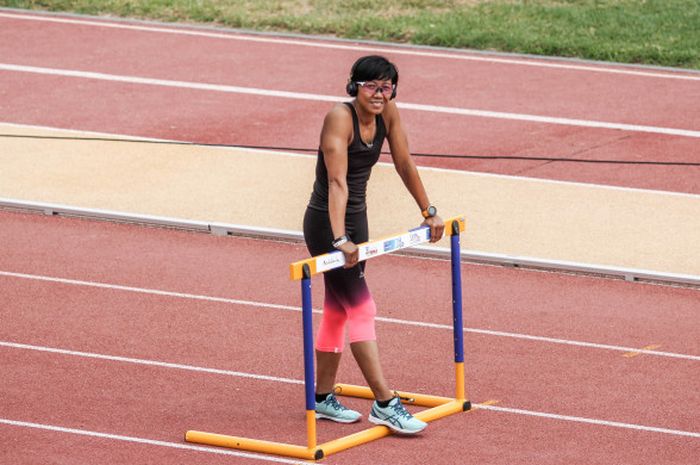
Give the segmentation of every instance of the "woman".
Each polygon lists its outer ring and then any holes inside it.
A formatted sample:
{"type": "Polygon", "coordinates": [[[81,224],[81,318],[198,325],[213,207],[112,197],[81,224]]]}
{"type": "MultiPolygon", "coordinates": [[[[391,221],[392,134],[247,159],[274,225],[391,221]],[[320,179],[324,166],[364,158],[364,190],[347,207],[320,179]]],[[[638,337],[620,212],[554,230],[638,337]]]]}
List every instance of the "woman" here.
{"type": "Polygon", "coordinates": [[[431,243],[442,238],[444,224],[429,200],[409,152],[407,140],[394,99],[397,90],[398,72],[394,64],[380,56],[366,56],[357,60],[352,68],[346,89],[353,100],[333,107],[326,116],[321,134],[313,192],[304,217],[304,235],[308,249],[313,256],[337,250],[343,251],[346,267],[324,273],[325,293],[323,312],[316,345],[317,368],[316,397],[316,417],[344,423],[359,421],[361,413],[345,408],[335,396],[333,390],[343,348],[345,327],[347,322],[351,350],[375,398],[369,417],[372,423],[385,425],[398,432],[410,435],[421,431],[428,425],[407,412],[399,400],[389,388],[382,373],[376,340],[374,320],[376,308],[364,278],[365,263],[358,263],[358,244],[368,240],[366,205],[366,187],[372,167],[378,160],[384,139],[388,139],[394,165],[402,180],[417,204],[426,224],[431,228],[431,243]]]}

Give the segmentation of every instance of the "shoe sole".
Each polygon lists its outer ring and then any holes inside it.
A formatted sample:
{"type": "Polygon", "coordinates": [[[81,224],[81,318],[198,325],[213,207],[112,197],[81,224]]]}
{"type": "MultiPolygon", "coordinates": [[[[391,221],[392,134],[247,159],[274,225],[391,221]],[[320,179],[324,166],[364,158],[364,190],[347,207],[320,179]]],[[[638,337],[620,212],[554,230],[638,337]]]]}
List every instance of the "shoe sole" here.
{"type": "Polygon", "coordinates": [[[336,422],[346,424],[353,423],[357,422],[361,420],[361,416],[356,419],[341,419],[320,413],[316,412],[315,415],[316,419],[325,419],[336,422]]]}
{"type": "Polygon", "coordinates": [[[427,424],[420,429],[416,430],[410,430],[402,429],[397,427],[393,424],[375,417],[370,416],[368,419],[373,424],[385,426],[389,428],[393,431],[405,435],[411,435],[419,433],[423,431],[427,426],[427,424]]]}

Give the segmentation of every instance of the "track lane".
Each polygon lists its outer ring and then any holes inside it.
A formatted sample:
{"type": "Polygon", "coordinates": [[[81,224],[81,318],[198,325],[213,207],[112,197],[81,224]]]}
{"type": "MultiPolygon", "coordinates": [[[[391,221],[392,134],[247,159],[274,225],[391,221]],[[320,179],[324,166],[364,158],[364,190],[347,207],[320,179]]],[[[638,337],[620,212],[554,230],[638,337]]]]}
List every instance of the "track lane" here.
{"type": "Polygon", "coordinates": [[[162,463],[181,463],[185,460],[187,464],[202,465],[230,464],[233,460],[244,465],[278,463],[299,465],[298,461],[274,457],[256,456],[236,451],[209,448],[175,442],[162,441],[146,438],[126,436],[115,432],[89,431],[78,428],[67,428],[59,425],[37,424],[12,420],[6,425],[0,419],[0,430],[5,440],[15,448],[10,459],[17,465],[44,463],[48,457],[52,457],[55,463],[105,463],[131,465],[162,463]]]}
{"type": "MultiPolygon", "coordinates": [[[[8,92],[3,105],[6,121],[55,127],[71,127],[82,130],[216,144],[237,144],[268,147],[287,147],[313,149],[322,118],[332,103],[282,98],[285,106],[270,106],[276,97],[223,93],[184,87],[178,88],[4,71],[0,75],[13,92],[8,92]],[[90,105],[76,105],[86,99],[89,94],[90,105]],[[264,130],[270,126],[277,128],[274,134],[264,130]],[[46,107],[64,108],[46,113],[46,107]],[[58,88],[70,88],[63,92],[54,92],[58,88]],[[300,126],[300,120],[309,122],[300,126]]],[[[589,160],[689,162],[688,154],[694,153],[695,139],[668,135],[639,133],[601,128],[595,129],[526,121],[518,121],[449,114],[439,114],[441,124],[435,126],[435,113],[408,110],[404,119],[416,152],[493,156],[511,156],[554,157],[589,160]]],[[[424,165],[457,169],[479,169],[506,174],[529,174],[532,169],[551,164],[538,160],[492,160],[416,157],[417,162],[424,165]]],[[[663,189],[664,184],[640,176],[637,170],[676,170],[680,168],[693,174],[693,167],[623,165],[630,174],[611,172],[610,176],[631,180],[621,185],[663,189]]],[[[582,181],[567,169],[557,179],[582,181]]],[[[694,183],[681,177],[676,180],[687,183],[691,193],[694,183]]],[[[567,166],[590,166],[584,163],[574,163],[567,166]]],[[[682,190],[686,184],[680,184],[675,190],[682,190]]],[[[592,165],[600,172],[600,165],[592,165]]]]}
{"type": "MultiPolygon", "coordinates": [[[[236,380],[226,380],[224,385],[211,377],[160,374],[162,370],[135,370],[103,366],[103,362],[45,359],[46,355],[32,353],[13,357],[27,367],[34,367],[39,373],[21,373],[13,379],[13,385],[22,392],[4,392],[3,396],[17,404],[31,402],[31,416],[40,416],[45,425],[51,419],[60,420],[62,426],[107,431],[114,426],[121,433],[141,434],[158,440],[171,441],[178,435],[176,428],[182,424],[186,429],[195,424],[204,429],[278,440],[298,440],[300,419],[289,413],[296,397],[291,389],[281,386],[268,387],[266,383],[240,383],[236,380]],[[261,399],[281,397],[288,399],[285,404],[291,408],[278,413],[272,426],[260,420],[261,399]],[[69,411],[61,414],[54,399],[61,396],[61,405],[69,411]],[[37,380],[46,385],[41,394],[35,393],[37,380]],[[256,396],[240,399],[241,392],[256,392],[256,396]],[[81,383],[67,381],[66,375],[71,375],[81,383]],[[60,370],[60,380],[49,372],[60,370]],[[48,361],[56,368],[45,370],[48,361]]],[[[471,458],[492,463],[512,463],[513,458],[538,457],[539,463],[560,463],[562,456],[583,456],[587,447],[596,448],[589,463],[602,463],[614,459],[627,463],[641,463],[638,450],[646,450],[643,460],[653,459],[657,463],[682,463],[694,454],[693,440],[664,435],[506,414],[478,411],[437,421],[428,435],[412,439],[392,438],[332,457],[331,463],[366,463],[367,456],[392,450],[392,458],[384,463],[420,463],[449,460],[451,447],[469,437],[471,458]]],[[[319,439],[323,441],[358,430],[364,425],[334,425],[320,423],[319,439]]],[[[350,400],[352,408],[367,409],[364,401],[350,400]]],[[[304,408],[299,401],[299,412],[304,408]]]]}
{"type": "MultiPolygon", "coordinates": [[[[26,21],[0,16],[8,37],[26,44],[20,52],[9,40],[2,49],[4,61],[44,66],[160,78],[268,88],[292,91],[329,94],[342,93],[347,71],[345,63],[360,55],[363,51],[299,46],[271,35],[263,42],[236,39],[244,34],[211,31],[214,37],[195,37],[161,33],[153,26],[153,32],[83,25],[77,17],[73,23],[40,22],[41,28],[25,27],[37,21],[26,21]],[[275,63],[274,73],[259,73],[260,63],[275,63]],[[315,76],[310,78],[301,69],[317,69],[315,76]],[[164,48],[171,52],[164,55],[164,48]]],[[[635,123],[658,126],[673,125],[681,115],[698,115],[697,109],[686,97],[698,92],[698,82],[627,75],[603,75],[575,70],[530,67],[524,71],[514,64],[464,61],[459,59],[460,53],[437,52],[431,57],[427,49],[424,56],[397,54],[392,56],[411,79],[407,81],[404,101],[429,104],[480,108],[487,110],[527,113],[535,101],[542,114],[584,119],[614,120],[631,118],[635,123]],[[425,92],[435,85],[449,87],[450,92],[425,92]],[[658,92],[646,94],[648,84],[652,82],[658,92]],[[465,71],[470,79],[464,81],[465,71]]],[[[411,49],[386,46],[380,48],[409,51],[411,49]]],[[[614,65],[599,63],[598,68],[614,68],[614,65]]],[[[681,71],[674,73],[669,70],[663,74],[686,74],[681,71]]],[[[367,45],[367,52],[379,47],[367,45]]]]}
{"type": "MultiPolygon", "coordinates": [[[[493,434],[495,430],[490,428],[480,429],[475,428],[467,432],[466,436],[473,438],[482,434],[483,441],[479,442],[480,450],[487,451],[485,460],[491,463],[512,463],[521,460],[523,456],[533,456],[540,457],[544,454],[546,459],[552,459],[552,463],[560,463],[564,461],[576,461],[583,456],[590,457],[590,463],[610,463],[611,457],[620,462],[629,463],[646,463],[650,457],[660,463],[688,463],[696,454],[696,448],[691,447],[687,447],[687,442],[680,443],[674,440],[660,440],[657,435],[647,440],[647,435],[635,435],[612,433],[601,436],[598,429],[583,429],[579,427],[552,427],[552,420],[530,419],[523,421],[519,418],[515,420],[509,420],[499,419],[497,426],[505,436],[498,436],[493,434]],[[509,438],[515,430],[518,437],[529,439],[528,444],[509,444],[507,439],[503,440],[499,439],[503,437],[509,438]],[[619,447],[620,442],[629,445],[631,452],[624,448],[619,447]],[[493,443],[495,437],[500,438],[496,440],[500,447],[496,447],[493,443]],[[563,442],[562,438],[572,438],[563,442]],[[508,458],[509,462],[501,461],[508,458]],[[590,434],[581,433],[582,430],[590,434]]],[[[587,302],[592,309],[586,309],[587,316],[580,318],[576,315],[568,323],[565,318],[571,318],[571,313],[566,307],[566,302],[563,307],[556,307],[557,303],[543,315],[534,315],[543,319],[546,333],[550,331],[552,335],[560,335],[568,331],[577,332],[584,328],[595,328],[601,335],[601,341],[609,340],[610,336],[615,336],[617,340],[625,339],[632,345],[637,342],[645,341],[652,337],[656,337],[666,332],[665,327],[661,333],[649,330],[648,324],[658,323],[658,317],[664,314],[680,321],[694,321],[691,310],[695,307],[697,294],[689,293],[675,293],[665,294],[657,300],[652,298],[650,307],[641,307],[649,312],[642,312],[643,321],[636,321],[628,315],[624,315],[626,308],[615,308],[611,310],[603,307],[606,303],[603,299],[599,304],[586,299],[591,294],[579,293],[570,293],[564,292],[556,298],[564,302],[568,299],[574,298],[587,302]],[[605,328],[596,325],[595,316],[602,316],[609,317],[605,328]],[[630,331],[626,335],[615,334],[619,324],[630,331]],[[662,297],[667,299],[666,306],[657,304],[662,301],[662,297]],[[677,313],[675,303],[678,301],[682,302],[677,313]],[[675,312],[669,315],[668,311],[675,312]],[[652,306],[655,309],[649,310],[652,306]]],[[[606,385],[606,382],[610,382],[618,388],[624,390],[631,386],[647,388],[652,390],[664,385],[664,383],[651,385],[647,385],[644,379],[625,380],[623,375],[637,373],[636,368],[630,368],[630,363],[618,363],[617,357],[611,365],[604,361],[599,361],[604,359],[603,353],[596,355],[597,365],[603,374],[610,365],[620,371],[619,376],[612,379],[595,378],[602,385],[606,385]]],[[[558,346],[554,349],[555,355],[560,355],[565,361],[558,361],[556,366],[546,367],[543,371],[543,378],[552,384],[556,386],[558,370],[563,368],[572,369],[575,375],[569,382],[576,384],[582,382],[581,371],[576,371],[576,367],[568,367],[568,364],[573,363],[580,349],[563,348],[558,346]]],[[[524,353],[529,354],[525,357],[521,368],[526,368],[530,366],[529,357],[549,360],[552,355],[549,350],[532,350],[531,345],[523,344],[523,341],[510,341],[505,344],[506,351],[500,355],[519,357],[524,353]]],[[[618,144],[637,144],[642,150],[635,152],[635,156],[644,156],[646,146],[658,147],[658,153],[670,153],[672,157],[676,153],[684,153],[685,148],[678,146],[677,152],[664,150],[665,142],[659,142],[657,138],[645,140],[645,144],[636,138],[622,139],[612,137],[603,144],[608,150],[618,144]]],[[[176,284],[181,277],[167,269],[137,265],[140,274],[139,279],[158,279],[165,284],[176,284]]],[[[460,429],[462,417],[442,420],[446,422],[455,422],[459,427],[448,431],[441,428],[434,428],[436,436],[430,438],[438,438],[440,434],[449,434],[451,439],[445,442],[445,449],[451,448],[453,444],[463,442],[466,434],[460,429]]],[[[697,341],[697,328],[689,325],[681,329],[685,333],[672,342],[676,350],[693,350],[698,348],[691,341],[697,341]]],[[[352,463],[366,463],[366,452],[382,454],[386,449],[384,445],[373,444],[362,450],[350,451],[338,457],[348,458],[357,461],[352,463]]],[[[425,456],[417,456],[411,453],[413,448],[410,444],[405,449],[398,452],[397,458],[404,458],[403,463],[426,463],[426,459],[433,462],[443,459],[445,457],[436,457],[427,452],[425,456]]],[[[688,191],[692,191],[696,185],[691,173],[686,172],[681,174],[689,175],[682,182],[678,183],[678,173],[663,171],[665,179],[668,185],[674,184],[670,189],[677,189],[677,185],[690,186],[688,191]]],[[[643,374],[648,368],[654,372],[658,370],[665,370],[670,361],[643,356],[635,359],[631,359],[633,363],[644,362],[646,367],[641,370],[643,374]]],[[[602,289],[595,286],[587,287],[586,291],[597,296],[605,295],[605,298],[610,298],[614,301],[625,293],[620,291],[621,288],[612,287],[608,289],[602,289]]],[[[192,283],[194,287],[226,291],[225,285],[216,278],[208,277],[212,282],[201,282],[205,280],[194,279],[195,283],[188,282],[188,286],[192,283]]],[[[522,303],[515,299],[508,305],[511,313],[506,321],[509,325],[518,318],[532,317],[532,314],[524,315],[521,309],[522,303]]],[[[38,116],[43,118],[47,113],[38,98],[33,110],[28,113],[18,112],[19,119],[25,118],[29,121],[38,116]]],[[[506,168],[514,171],[536,175],[542,169],[555,170],[552,164],[545,166],[534,165],[536,166],[519,166],[516,171],[510,166],[506,168]]],[[[113,261],[107,262],[112,267],[118,269],[118,273],[123,273],[126,279],[130,280],[127,269],[130,264],[121,262],[119,254],[112,255],[113,261]]],[[[484,342],[475,341],[474,346],[484,346],[483,350],[487,351],[481,363],[487,363],[491,362],[490,344],[494,342],[493,338],[481,337],[484,342]]],[[[557,402],[564,402],[568,399],[560,399],[547,404],[548,399],[541,400],[538,396],[547,393],[540,393],[532,397],[529,401],[540,406],[545,403],[554,409],[558,406],[557,402]]],[[[151,119],[136,120],[136,125],[145,127],[149,131],[154,131],[154,121],[160,116],[151,114],[151,119]]],[[[692,384],[693,380],[682,376],[669,378],[667,388],[671,388],[671,384],[682,385],[692,384]]],[[[501,131],[503,140],[512,132],[532,132],[533,128],[523,129],[516,127],[506,130],[502,128],[496,130],[501,131]]],[[[481,280],[493,280],[502,285],[508,280],[497,272],[487,278],[481,278],[481,280]]],[[[230,124],[222,124],[220,131],[211,133],[210,137],[224,137],[226,130],[230,131],[230,124]]],[[[68,120],[78,124],[87,124],[86,120],[81,120],[82,116],[75,114],[68,114],[68,120]]],[[[620,181],[617,173],[606,172],[605,176],[606,182],[615,183],[620,181]]],[[[71,263],[71,257],[67,253],[65,262],[59,262],[58,271],[65,271],[71,268],[65,264],[71,263]]],[[[492,302],[486,298],[483,306],[485,322],[495,323],[485,315],[491,307],[487,306],[492,302]]],[[[652,420],[658,420],[657,416],[662,414],[651,411],[640,413],[646,418],[652,420]]],[[[524,383],[523,392],[527,393],[535,388],[536,383],[528,380],[524,383]]],[[[514,374],[516,379],[521,378],[527,379],[528,373],[515,370],[508,370],[509,373],[514,374]]],[[[255,281],[253,277],[246,282],[246,287],[264,293],[264,290],[256,289],[255,281]]],[[[434,378],[439,377],[445,372],[441,369],[434,372],[426,369],[426,374],[434,378]]],[[[201,270],[193,267],[189,269],[180,262],[182,268],[191,271],[190,276],[199,276],[201,270]]],[[[395,442],[400,439],[390,438],[397,447],[392,447],[392,456],[394,449],[404,449],[405,442],[395,442]]],[[[317,136],[316,132],[310,131],[312,139],[299,137],[300,143],[307,145],[308,140],[315,140],[317,136]]],[[[88,265],[84,267],[88,272],[97,275],[104,273],[104,277],[110,279],[109,274],[102,271],[90,270],[88,265]]],[[[182,127],[175,126],[167,129],[175,136],[182,131],[182,127]]],[[[393,301],[391,295],[387,294],[385,303],[382,303],[383,308],[389,307],[393,301]]],[[[495,371],[482,374],[485,379],[491,378],[496,379],[498,375],[495,371]]],[[[557,281],[552,287],[564,286],[575,281],[557,281]]],[[[600,179],[600,173],[588,173],[586,179],[600,179]]],[[[411,306],[402,304],[400,310],[390,310],[388,311],[404,314],[405,309],[411,306]]],[[[568,140],[571,145],[577,143],[576,134],[571,133],[568,140]]],[[[579,148],[581,150],[588,150],[592,146],[584,140],[579,148]]],[[[679,416],[671,420],[682,423],[688,421],[688,417],[679,416]]],[[[533,291],[542,290],[536,286],[539,280],[527,281],[533,287],[533,291]]],[[[585,416],[589,411],[585,409],[586,405],[575,406],[585,416]]],[[[620,396],[619,401],[623,403],[638,400],[620,396]]],[[[516,324],[520,330],[528,325],[520,320],[516,324]]],[[[641,304],[648,303],[646,293],[640,297],[641,304]]],[[[408,383],[412,381],[412,377],[399,378],[399,381],[408,383]]],[[[432,448],[433,442],[428,443],[423,440],[424,449],[432,448]]],[[[402,366],[403,360],[399,365],[402,371],[410,371],[409,366],[402,366]]],[[[377,274],[391,268],[387,266],[388,268],[376,267],[377,274]]],[[[538,145],[529,145],[526,150],[538,150],[538,145]]],[[[432,365],[432,361],[428,358],[422,362],[426,366],[432,365]]],[[[639,171],[635,170],[633,174],[629,175],[631,179],[639,176],[639,171]]],[[[549,302],[545,302],[543,306],[536,307],[541,313],[549,302]]],[[[554,143],[563,133],[551,136],[554,143]]],[[[619,357],[619,354],[605,352],[606,356],[619,357]]],[[[112,102],[106,102],[104,108],[111,109],[112,102]]],[[[203,126],[198,134],[205,134],[207,128],[203,126]]],[[[154,101],[163,102],[163,97],[154,97],[154,101]]],[[[587,155],[597,155],[596,150],[588,151],[587,155]]],[[[503,329],[504,321],[498,321],[497,326],[503,329]]],[[[254,136],[254,127],[250,127],[248,133],[254,136]]],[[[64,94],[74,100],[80,95],[74,94],[69,96],[64,94]]],[[[427,332],[423,329],[415,330],[415,334],[427,332]]],[[[35,253],[30,251],[30,255],[40,256],[41,251],[35,253]]],[[[124,93],[116,91],[122,98],[130,92],[124,93]]],[[[473,138],[478,139],[481,134],[478,130],[473,138]]],[[[540,133],[542,139],[547,139],[548,134],[540,133]]],[[[133,89],[133,95],[140,94],[140,90],[133,89]]],[[[25,102],[17,100],[19,109],[25,102]]],[[[207,267],[198,260],[193,261],[201,266],[207,267]]],[[[60,119],[58,113],[49,117],[60,119]]],[[[177,94],[178,97],[185,96],[189,97],[189,94],[177,94]]],[[[522,150],[524,146],[518,145],[516,150],[522,150]]],[[[224,267],[212,271],[212,275],[220,270],[224,267]]],[[[417,314],[416,318],[424,317],[424,314],[417,314]]],[[[483,356],[480,351],[475,351],[476,355],[483,356]]],[[[358,375],[350,371],[349,377],[358,375]]],[[[228,105],[235,106],[237,102],[233,101],[228,105]]],[[[231,255],[225,255],[225,259],[231,259],[231,255]]],[[[583,336],[585,332],[580,332],[576,336],[583,336]]],[[[628,390],[628,394],[634,393],[634,389],[628,390]]],[[[218,421],[230,421],[229,417],[218,421]]],[[[633,182],[648,182],[638,179],[633,182]]],[[[673,330],[670,321],[668,329],[673,330]]],[[[298,134],[291,129],[290,134],[298,134]]],[[[667,349],[668,345],[664,344],[662,348],[667,349]]],[[[252,104],[260,106],[258,101],[252,104]]],[[[154,259],[154,255],[149,255],[150,259],[154,259]]],[[[533,326],[536,331],[540,326],[533,326]]],[[[400,358],[401,353],[394,353],[400,358]]],[[[0,72],[0,80],[4,75],[0,72]]],[[[230,260],[229,265],[236,262],[230,260]]],[[[222,402],[226,402],[226,398],[222,398],[222,402]]],[[[690,408],[690,412],[698,410],[690,408]]],[[[70,87],[70,82],[64,83],[70,87]]],[[[289,295],[295,295],[295,290],[289,295]]],[[[408,303],[414,303],[407,298],[408,303]]],[[[571,406],[570,401],[565,406],[571,406]]],[[[406,69],[402,64],[402,71],[406,69]]],[[[658,169],[657,174],[663,172],[658,169]]],[[[563,414],[572,412],[559,412],[563,414]]],[[[489,147],[487,142],[484,147],[489,147]]],[[[245,259],[240,261],[245,264],[245,259]]],[[[516,290],[515,295],[520,295],[516,290]]],[[[280,296],[283,301],[285,296],[280,296]]],[[[675,366],[675,361],[670,363],[675,366]]],[[[542,348],[538,344],[537,349],[542,348]]],[[[479,427],[484,426],[480,422],[479,427]]],[[[75,234],[77,240],[79,235],[75,234]]],[[[430,288],[429,292],[435,290],[430,288]]],[[[145,255],[149,256],[146,250],[145,255]]],[[[183,109],[184,113],[188,109],[183,109]]],[[[177,120],[179,124],[182,120],[177,120]]],[[[192,131],[196,135],[197,131],[192,131]]],[[[415,149],[417,144],[413,144],[415,149]]],[[[285,257],[282,262],[289,257],[285,257]]],[[[316,302],[321,301],[316,298],[316,302]]],[[[533,325],[535,320],[531,320],[533,325]]],[[[694,403],[696,399],[691,399],[694,403]]],[[[690,417],[691,422],[694,417],[690,417]]]]}
{"type": "MultiPolygon", "coordinates": [[[[240,371],[259,372],[259,360],[265,359],[270,372],[264,374],[299,379],[302,371],[300,359],[292,348],[301,348],[300,334],[292,329],[299,325],[299,314],[294,311],[267,310],[110,290],[3,277],[3,292],[13,304],[5,320],[2,339],[48,346],[181,363],[240,371]],[[252,334],[260,334],[261,329],[276,343],[271,346],[261,345],[252,334]],[[66,334],[70,335],[71,346],[66,347],[66,334]]],[[[700,402],[691,392],[681,394],[683,401],[679,401],[678,387],[692,384],[694,362],[646,356],[628,359],[617,352],[594,350],[469,334],[465,337],[470,379],[476,380],[471,389],[473,399],[497,398],[510,406],[550,412],[630,422],[692,430],[694,405],[700,402]],[[639,404],[655,404],[656,410],[640,411],[639,404]]],[[[447,394],[451,391],[451,352],[449,331],[418,327],[400,327],[380,322],[378,331],[391,382],[402,389],[447,394]],[[405,336],[421,342],[431,349],[405,356],[405,336]],[[420,375],[416,377],[414,366],[421,366],[420,375]]],[[[88,251],[91,240],[102,241],[98,229],[127,230],[144,238],[129,241],[152,253],[142,258],[139,250],[121,251],[124,260],[104,260],[109,254],[89,259],[91,263],[115,263],[113,267],[98,267],[102,273],[126,272],[130,256],[162,268],[168,258],[158,255],[147,237],[178,237],[183,258],[208,258],[200,246],[196,254],[184,247],[187,241],[201,244],[240,240],[132,226],[11,214],[48,223],[78,226],[63,244],[79,265],[81,255],[88,251]],[[79,252],[70,246],[70,240],[80,240],[85,247],[79,252]],[[80,229],[91,224],[87,234],[80,229]]],[[[170,264],[170,283],[195,281],[196,271],[170,264]]],[[[432,274],[431,282],[442,282],[439,270],[445,262],[418,260],[423,276],[432,274]]],[[[352,363],[345,363],[344,381],[362,384],[361,376],[352,363]]],[[[253,282],[231,277],[227,286],[240,289],[254,288],[253,282]]],[[[417,296],[429,294],[427,281],[415,280],[417,296]]],[[[157,276],[155,269],[140,269],[137,263],[135,276],[157,276]]],[[[406,292],[414,307],[427,307],[411,292],[406,292]]],[[[558,276],[550,273],[532,273],[545,281],[558,276]]],[[[401,263],[392,263],[383,273],[394,274],[401,263]]],[[[263,242],[262,247],[287,248],[286,244],[263,242]]],[[[236,247],[240,260],[246,260],[244,249],[236,247]]],[[[251,272],[250,277],[260,282],[268,279],[251,272]]],[[[32,242],[35,256],[46,255],[32,242]]],[[[52,262],[66,264],[68,260],[53,256],[52,262]]],[[[199,275],[211,280],[212,276],[202,271],[199,275]]],[[[395,256],[398,261],[415,260],[395,256]]],[[[172,253],[174,249],[171,242],[166,248],[172,253]]],[[[228,258],[225,253],[219,256],[225,262],[228,258]]],[[[42,231],[50,239],[48,227],[42,231]]],[[[622,283],[637,289],[639,285],[622,283]]],[[[215,275],[225,275],[211,268],[215,275]]]]}
{"type": "MultiPolygon", "coordinates": [[[[233,381],[214,376],[183,376],[175,370],[138,367],[101,361],[64,358],[32,352],[3,354],[2,359],[10,355],[12,372],[10,383],[3,384],[2,395],[5,400],[0,416],[5,419],[55,426],[97,433],[118,435],[187,446],[182,440],[185,431],[213,414],[221,419],[227,419],[227,429],[238,422],[231,418],[242,411],[249,416],[256,416],[252,409],[262,407],[254,402],[243,402],[241,392],[256,391],[271,396],[282,394],[288,387],[262,384],[250,385],[250,381],[239,379],[233,381]],[[210,392],[222,392],[228,401],[217,405],[210,403],[210,392]]],[[[19,464],[32,463],[36,454],[71,463],[79,463],[83,460],[94,461],[96,451],[110,463],[221,463],[229,463],[234,456],[237,464],[271,463],[264,456],[259,459],[249,459],[243,454],[223,456],[213,453],[173,450],[165,446],[137,445],[111,438],[97,438],[56,431],[48,432],[32,428],[0,424],[0,428],[18,443],[16,448],[7,449],[0,453],[4,461],[19,464]],[[31,443],[37,436],[46,438],[40,444],[31,443]],[[66,448],[66,444],[77,444],[76,449],[66,448]]],[[[291,440],[303,438],[303,433],[292,426],[298,423],[282,413],[274,418],[256,418],[256,424],[291,440]]],[[[285,463],[297,463],[288,459],[285,463]]]]}
{"type": "MultiPolygon", "coordinates": [[[[300,307],[298,283],[288,281],[288,264],[307,256],[306,246],[240,238],[218,237],[180,231],[10,212],[0,212],[4,227],[2,231],[3,252],[0,256],[0,270],[104,283],[284,305],[296,308],[300,307]],[[258,271],[262,268],[267,269],[262,279],[258,271]]],[[[700,355],[700,324],[677,325],[678,321],[693,322],[698,302],[697,290],[541,272],[464,264],[463,269],[463,295],[466,327],[568,339],[637,348],[659,343],[663,351],[700,355]],[[630,330],[621,333],[620,326],[630,330]]],[[[447,325],[451,325],[449,266],[447,262],[404,257],[387,256],[373,261],[367,267],[369,283],[382,317],[447,325]],[[391,278],[400,267],[403,282],[412,282],[411,286],[398,292],[391,278]]],[[[318,280],[313,285],[315,308],[321,308],[323,286],[318,280]]]]}
{"type": "MultiPolygon", "coordinates": [[[[45,306],[39,311],[22,305],[10,308],[10,315],[21,312],[26,315],[7,324],[0,335],[0,341],[17,342],[36,346],[154,361],[158,364],[176,364],[298,380],[302,380],[301,339],[295,328],[299,326],[299,314],[265,313],[251,317],[246,310],[225,309],[210,304],[206,310],[197,305],[176,303],[168,305],[160,299],[103,297],[104,291],[96,290],[65,305],[45,306]],[[110,316],[110,308],[119,309],[119,318],[110,316]]],[[[692,385],[697,362],[662,359],[646,356],[628,359],[619,354],[562,346],[535,345],[519,340],[502,340],[497,343],[491,337],[466,334],[466,357],[472,397],[476,402],[494,398],[511,407],[682,430],[693,431],[700,400],[694,393],[679,391],[679,386],[692,385]],[[639,405],[655,405],[654,410],[640,410],[639,405]]],[[[395,388],[448,396],[453,389],[450,333],[422,328],[398,329],[379,323],[378,333],[388,379],[395,388]],[[414,341],[412,347],[423,347],[423,350],[407,349],[402,343],[407,337],[414,341]]],[[[360,373],[349,359],[345,362],[341,381],[353,384],[364,384],[360,373]]],[[[62,302],[64,291],[50,284],[43,292],[33,286],[26,290],[36,293],[38,302],[51,292],[62,302]]],[[[112,359],[116,367],[144,364],[112,359]]],[[[21,352],[43,352],[35,349],[16,348],[21,352]]],[[[183,377],[193,370],[180,367],[183,377]]],[[[2,311],[3,320],[11,320],[6,311],[2,311]]],[[[70,354],[79,359],[91,357],[70,354]]],[[[303,391],[296,385],[299,398],[303,391]]],[[[223,377],[237,376],[221,373],[223,377]]]]}
{"type": "MultiPolygon", "coordinates": [[[[271,41],[265,43],[42,22],[40,28],[25,28],[27,22],[0,16],[9,45],[22,38],[28,48],[11,47],[2,53],[20,63],[155,77],[241,85],[341,96],[346,70],[340,63],[351,62],[360,51],[306,47],[271,41]],[[57,35],[61,37],[78,37],[47,47],[42,34],[57,35]],[[260,63],[276,63],[275,73],[260,73],[260,63]],[[308,78],[308,69],[317,69],[322,79],[308,78]],[[198,53],[204,45],[210,53],[198,53]],[[162,54],[164,48],[174,53],[162,54]]],[[[321,118],[328,106],[310,102],[283,102],[273,110],[271,98],[211,95],[204,93],[158,91],[131,86],[127,90],[84,82],[40,80],[32,88],[61,89],[52,96],[21,91],[31,76],[2,72],[0,78],[9,92],[3,109],[8,121],[213,143],[314,147],[321,118]],[[72,110],[72,103],[89,97],[90,105],[80,104],[80,111],[72,110]],[[46,107],[63,108],[60,113],[45,112],[46,107]],[[264,128],[275,125],[274,135],[264,128]]],[[[623,122],[697,128],[698,114],[693,103],[700,87],[693,81],[513,65],[400,54],[395,57],[404,74],[412,77],[402,82],[401,101],[623,122]],[[424,92],[434,86],[450,88],[450,92],[424,92]],[[464,82],[464,75],[475,78],[464,82]]],[[[688,138],[647,136],[642,134],[439,114],[441,124],[435,125],[435,115],[406,110],[404,116],[414,151],[487,155],[520,155],[638,160],[687,161],[696,144],[688,138]]],[[[695,170],[675,167],[642,167],[508,161],[417,159],[420,164],[499,173],[696,193],[700,192],[695,170]]]]}

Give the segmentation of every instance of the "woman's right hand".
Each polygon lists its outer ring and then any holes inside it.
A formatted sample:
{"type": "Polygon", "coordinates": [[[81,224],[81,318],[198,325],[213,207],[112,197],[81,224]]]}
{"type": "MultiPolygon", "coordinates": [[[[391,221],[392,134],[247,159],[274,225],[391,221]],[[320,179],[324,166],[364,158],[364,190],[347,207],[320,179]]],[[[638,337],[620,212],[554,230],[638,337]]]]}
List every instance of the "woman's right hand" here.
{"type": "Polygon", "coordinates": [[[351,268],[358,264],[359,258],[359,249],[356,244],[348,240],[337,249],[344,253],[345,259],[345,263],[344,268],[351,268]]]}

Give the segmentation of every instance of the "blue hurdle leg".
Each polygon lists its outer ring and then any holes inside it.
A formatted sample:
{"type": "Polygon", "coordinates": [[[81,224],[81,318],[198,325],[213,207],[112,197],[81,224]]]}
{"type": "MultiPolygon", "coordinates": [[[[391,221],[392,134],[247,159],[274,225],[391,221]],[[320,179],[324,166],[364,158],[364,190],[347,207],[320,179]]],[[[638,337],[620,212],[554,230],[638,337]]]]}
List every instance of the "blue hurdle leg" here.
{"type": "Polygon", "coordinates": [[[316,432],[314,374],[313,326],[312,311],[311,275],[308,263],[303,266],[303,279],[301,280],[302,302],[302,318],[303,334],[304,356],[304,367],[306,410],[307,432],[308,449],[314,449],[317,445],[316,432]]]}
{"type": "Polygon", "coordinates": [[[456,382],[455,398],[465,400],[464,406],[464,410],[470,409],[471,405],[466,396],[464,366],[462,299],[461,266],[460,239],[460,231],[458,222],[454,221],[452,225],[451,238],[452,297],[453,307],[453,325],[454,351],[456,382]]]}

